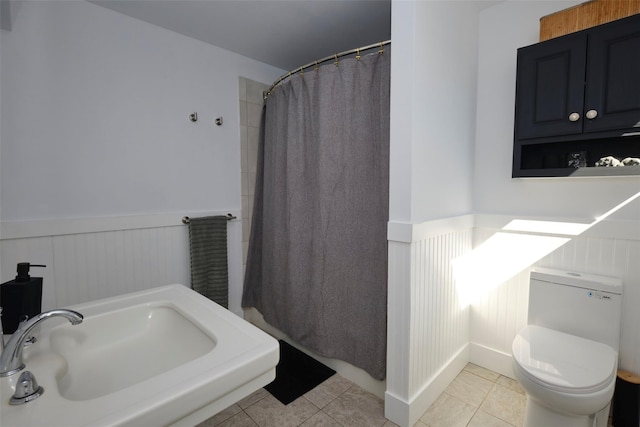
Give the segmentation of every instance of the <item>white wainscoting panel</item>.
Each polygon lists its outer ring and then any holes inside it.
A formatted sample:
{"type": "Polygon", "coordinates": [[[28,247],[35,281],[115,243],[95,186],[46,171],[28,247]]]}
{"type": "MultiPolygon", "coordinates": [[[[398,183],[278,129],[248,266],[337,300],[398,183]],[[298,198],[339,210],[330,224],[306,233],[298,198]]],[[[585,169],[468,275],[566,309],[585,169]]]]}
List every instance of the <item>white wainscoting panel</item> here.
{"type": "Polygon", "coordinates": [[[389,241],[388,265],[389,264],[388,296],[387,357],[387,393],[395,393],[398,399],[408,398],[409,382],[411,378],[410,373],[411,359],[409,342],[411,331],[409,327],[411,320],[410,312],[412,303],[411,299],[412,295],[411,289],[412,285],[411,268],[411,244],[389,241]]]}
{"type": "MultiPolygon", "coordinates": [[[[170,223],[163,225],[154,217],[153,226],[124,225],[112,219],[82,220],[82,226],[89,231],[83,232],[76,227],[71,234],[59,233],[60,227],[47,227],[52,224],[33,224],[46,236],[21,238],[19,230],[24,228],[24,224],[20,224],[18,231],[9,224],[3,224],[13,238],[0,240],[2,283],[15,277],[16,263],[25,262],[48,265],[43,269],[33,268],[31,275],[43,278],[43,310],[67,306],[97,299],[119,295],[174,283],[190,286],[190,264],[188,228],[173,216],[170,223]]],[[[228,222],[229,293],[229,308],[242,317],[240,301],[242,289],[241,221],[236,220],[228,222]]],[[[144,218],[137,218],[133,223],[145,223],[144,218]]]]}
{"type": "Polygon", "coordinates": [[[472,243],[472,227],[468,219],[453,218],[449,221],[415,224],[389,224],[389,287],[387,387],[385,398],[385,412],[387,417],[401,426],[412,426],[463,367],[468,359],[467,348],[469,337],[469,309],[460,306],[451,265],[451,260],[469,251],[472,243]],[[451,224],[467,227],[452,230],[451,224]],[[412,242],[407,242],[407,236],[411,236],[412,242]],[[414,230],[401,230],[408,227],[414,230]]]}
{"type": "Polygon", "coordinates": [[[186,227],[175,226],[146,229],[81,234],[54,237],[54,249],[56,269],[56,279],[58,299],[68,304],[73,304],[145,289],[172,282],[190,285],[188,234],[186,227]]]}
{"type": "MultiPolygon", "coordinates": [[[[640,373],[640,311],[636,310],[640,302],[640,242],[637,238],[638,223],[619,223],[611,222],[597,230],[572,237],[570,241],[532,265],[616,277],[622,280],[624,287],[620,357],[620,368],[640,373]]],[[[526,325],[528,308],[529,268],[501,285],[472,306],[470,317],[471,328],[470,332],[471,342],[470,361],[506,375],[512,376],[511,367],[511,344],[519,329],[526,325]]],[[[476,245],[485,240],[500,229],[477,227],[474,238],[476,245]]]]}

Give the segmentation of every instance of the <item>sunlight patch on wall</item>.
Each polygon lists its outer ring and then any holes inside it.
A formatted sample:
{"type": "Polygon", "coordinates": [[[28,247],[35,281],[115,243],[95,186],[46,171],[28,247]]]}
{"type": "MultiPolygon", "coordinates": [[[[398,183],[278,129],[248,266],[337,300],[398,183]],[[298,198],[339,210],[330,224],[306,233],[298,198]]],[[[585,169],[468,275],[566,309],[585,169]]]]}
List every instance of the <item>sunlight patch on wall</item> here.
{"type": "Polygon", "coordinates": [[[559,222],[515,219],[505,226],[502,230],[525,232],[566,235],[576,236],[582,233],[593,225],[593,224],[559,222]]]}
{"type": "Polygon", "coordinates": [[[467,254],[452,260],[452,265],[461,308],[468,306],[496,287],[530,266],[540,259],[568,242],[570,238],[498,232],[467,254]]]}
{"type": "Polygon", "coordinates": [[[578,236],[630,203],[640,197],[640,191],[598,217],[592,223],[578,223],[528,220],[515,219],[505,226],[502,231],[498,232],[470,252],[452,260],[451,263],[461,308],[464,308],[473,303],[504,282],[533,265],[535,263],[571,240],[572,236],[578,236]]]}

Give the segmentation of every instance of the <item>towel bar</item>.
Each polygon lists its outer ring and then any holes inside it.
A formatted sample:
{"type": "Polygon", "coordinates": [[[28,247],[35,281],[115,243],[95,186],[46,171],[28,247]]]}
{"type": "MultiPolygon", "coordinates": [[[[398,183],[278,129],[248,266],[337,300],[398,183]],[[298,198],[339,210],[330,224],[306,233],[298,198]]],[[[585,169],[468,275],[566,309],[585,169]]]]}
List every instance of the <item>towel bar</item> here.
{"type": "MultiPolygon", "coordinates": [[[[182,217],[182,223],[185,224],[189,224],[190,220],[191,219],[187,216],[183,216],[185,217],[182,217]]],[[[229,213],[225,216],[227,216],[227,220],[232,220],[237,219],[237,217],[229,213]]]]}

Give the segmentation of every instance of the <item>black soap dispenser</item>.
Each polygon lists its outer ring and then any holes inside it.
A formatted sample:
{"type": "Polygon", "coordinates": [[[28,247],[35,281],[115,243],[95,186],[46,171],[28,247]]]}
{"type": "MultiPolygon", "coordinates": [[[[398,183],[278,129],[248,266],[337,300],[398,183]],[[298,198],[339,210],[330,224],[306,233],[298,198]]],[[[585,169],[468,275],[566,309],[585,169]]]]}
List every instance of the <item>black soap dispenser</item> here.
{"type": "Polygon", "coordinates": [[[37,265],[24,262],[17,264],[17,275],[14,280],[6,282],[0,285],[0,307],[2,307],[2,326],[4,334],[12,334],[17,328],[21,320],[26,316],[29,318],[41,313],[42,291],[43,277],[31,277],[29,274],[30,267],[45,267],[45,265],[37,265]]]}

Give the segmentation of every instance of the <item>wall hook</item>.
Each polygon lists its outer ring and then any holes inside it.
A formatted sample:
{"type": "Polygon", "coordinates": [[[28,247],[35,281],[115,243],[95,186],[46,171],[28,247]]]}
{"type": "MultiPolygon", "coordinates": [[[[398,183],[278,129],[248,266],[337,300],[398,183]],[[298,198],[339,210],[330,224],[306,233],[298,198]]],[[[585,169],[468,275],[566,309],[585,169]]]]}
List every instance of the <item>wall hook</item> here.
{"type": "Polygon", "coordinates": [[[215,119],[215,123],[217,126],[221,126],[223,123],[223,117],[218,117],[215,119]]]}
{"type": "Polygon", "coordinates": [[[197,112],[193,112],[195,113],[191,113],[188,118],[191,122],[197,122],[198,118],[197,116],[197,112]]]}

